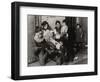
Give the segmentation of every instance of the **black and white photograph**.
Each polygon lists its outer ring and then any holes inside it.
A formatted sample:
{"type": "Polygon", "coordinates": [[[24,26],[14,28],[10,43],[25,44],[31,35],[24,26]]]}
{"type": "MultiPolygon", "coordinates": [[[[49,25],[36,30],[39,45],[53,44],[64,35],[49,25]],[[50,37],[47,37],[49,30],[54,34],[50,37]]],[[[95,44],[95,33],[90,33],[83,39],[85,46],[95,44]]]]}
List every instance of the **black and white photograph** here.
{"type": "Polygon", "coordinates": [[[77,17],[61,16],[43,15],[34,15],[28,14],[30,15],[27,15],[27,33],[28,55],[27,54],[28,60],[28,67],[37,66],[46,66],[63,65],[70,65],[83,64],[87,64],[88,62],[88,41],[88,34],[87,36],[88,28],[88,17],[77,17]]]}
{"type": "Polygon", "coordinates": [[[71,5],[51,4],[40,3],[22,2],[13,2],[12,5],[12,55],[12,59],[11,57],[12,63],[12,73],[11,75],[12,79],[18,80],[23,79],[33,79],[48,78],[65,77],[80,76],[93,75],[97,75],[97,7],[89,6],[71,5]]]}

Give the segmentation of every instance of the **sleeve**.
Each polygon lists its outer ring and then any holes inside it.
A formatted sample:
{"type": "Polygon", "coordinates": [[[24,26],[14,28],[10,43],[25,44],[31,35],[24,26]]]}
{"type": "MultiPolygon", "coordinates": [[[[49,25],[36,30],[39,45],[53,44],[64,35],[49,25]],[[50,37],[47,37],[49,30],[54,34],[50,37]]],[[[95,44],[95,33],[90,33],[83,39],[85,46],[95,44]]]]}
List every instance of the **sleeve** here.
{"type": "Polygon", "coordinates": [[[36,33],[34,37],[34,39],[37,43],[38,39],[38,34],[36,33]]]}
{"type": "Polygon", "coordinates": [[[34,37],[34,40],[39,43],[43,41],[44,38],[41,38],[37,37],[41,34],[40,33],[36,33],[34,37]]]}

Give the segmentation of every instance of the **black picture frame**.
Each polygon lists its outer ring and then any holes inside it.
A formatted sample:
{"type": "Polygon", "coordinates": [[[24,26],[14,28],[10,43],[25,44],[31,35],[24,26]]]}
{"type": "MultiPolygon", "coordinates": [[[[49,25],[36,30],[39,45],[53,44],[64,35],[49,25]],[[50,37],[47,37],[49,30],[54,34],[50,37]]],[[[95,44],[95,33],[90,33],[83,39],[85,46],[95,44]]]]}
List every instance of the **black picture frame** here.
{"type": "Polygon", "coordinates": [[[97,18],[97,7],[91,6],[85,6],[69,5],[53,4],[37,3],[21,2],[12,2],[11,7],[11,78],[15,80],[19,80],[32,79],[50,78],[66,77],[81,76],[96,75],[97,75],[97,21],[98,23],[97,18]],[[54,74],[38,75],[22,76],[20,76],[20,59],[19,61],[20,57],[20,52],[19,54],[20,50],[20,13],[19,15],[20,11],[20,7],[22,6],[33,7],[44,7],[51,8],[70,9],[86,10],[93,10],[95,14],[94,23],[95,24],[94,29],[95,27],[94,34],[95,37],[94,42],[95,42],[94,45],[95,45],[94,50],[95,57],[94,58],[95,61],[93,62],[95,63],[94,68],[94,72],[90,72],[74,73],[68,73],[58,74],[54,74]]]}

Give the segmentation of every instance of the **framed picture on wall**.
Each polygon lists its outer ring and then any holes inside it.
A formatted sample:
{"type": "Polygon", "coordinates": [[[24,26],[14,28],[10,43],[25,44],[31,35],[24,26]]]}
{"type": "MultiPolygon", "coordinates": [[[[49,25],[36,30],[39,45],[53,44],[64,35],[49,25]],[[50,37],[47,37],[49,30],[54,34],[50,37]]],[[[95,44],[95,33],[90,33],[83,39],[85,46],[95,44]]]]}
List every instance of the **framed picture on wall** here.
{"type": "Polygon", "coordinates": [[[12,9],[12,35],[11,33],[12,39],[12,45],[11,62],[12,60],[11,66],[12,64],[11,71],[11,78],[15,80],[30,79],[50,78],[76,76],[97,75],[97,7],[91,6],[83,6],[71,5],[51,4],[38,3],[20,2],[13,2],[11,7],[12,9]]]}

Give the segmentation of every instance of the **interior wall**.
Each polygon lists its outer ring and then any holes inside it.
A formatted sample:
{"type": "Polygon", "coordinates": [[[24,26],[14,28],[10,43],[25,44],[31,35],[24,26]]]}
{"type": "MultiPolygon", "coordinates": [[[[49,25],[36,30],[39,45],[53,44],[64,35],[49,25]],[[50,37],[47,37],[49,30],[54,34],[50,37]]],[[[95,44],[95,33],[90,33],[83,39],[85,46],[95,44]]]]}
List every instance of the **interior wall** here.
{"type": "Polygon", "coordinates": [[[55,23],[58,19],[62,24],[62,21],[66,18],[63,16],[58,16],[60,17],[56,16],[42,16],[42,22],[45,21],[47,21],[53,30],[55,26],[55,23]]]}
{"type": "Polygon", "coordinates": [[[33,36],[35,32],[35,16],[29,15],[27,17],[27,22],[28,26],[27,30],[28,28],[28,35],[27,33],[28,42],[27,40],[28,44],[28,50],[27,48],[28,52],[28,63],[31,63],[32,62],[34,58],[33,50],[34,46],[33,48],[34,44],[33,40],[34,42],[33,37],[33,36]]]}
{"type": "Polygon", "coordinates": [[[80,20],[80,24],[82,27],[84,33],[83,38],[84,42],[87,43],[88,39],[88,32],[87,34],[88,30],[88,18],[86,17],[80,17],[79,20],[80,20]]]}

